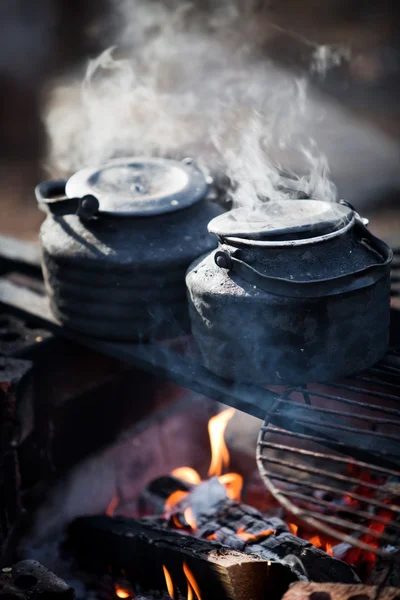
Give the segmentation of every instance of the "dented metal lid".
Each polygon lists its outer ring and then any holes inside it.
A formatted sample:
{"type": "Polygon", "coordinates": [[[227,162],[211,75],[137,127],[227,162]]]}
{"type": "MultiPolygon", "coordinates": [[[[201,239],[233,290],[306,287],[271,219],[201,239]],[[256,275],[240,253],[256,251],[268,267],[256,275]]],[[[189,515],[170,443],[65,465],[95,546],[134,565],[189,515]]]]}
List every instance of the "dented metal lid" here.
{"type": "Polygon", "coordinates": [[[224,239],[232,238],[244,241],[273,242],[305,240],[322,236],[342,230],[353,221],[356,213],[346,204],[305,199],[307,200],[298,200],[268,201],[255,208],[238,208],[217,217],[209,223],[209,231],[224,239]]]}
{"type": "Polygon", "coordinates": [[[193,165],[162,158],[123,158],[113,160],[97,168],[86,168],[73,175],[66,184],[66,193],[69,198],[93,196],[99,201],[99,213],[121,216],[143,216],[161,214],[176,211],[190,206],[203,199],[207,191],[208,187],[205,177],[202,172],[193,165]]]}

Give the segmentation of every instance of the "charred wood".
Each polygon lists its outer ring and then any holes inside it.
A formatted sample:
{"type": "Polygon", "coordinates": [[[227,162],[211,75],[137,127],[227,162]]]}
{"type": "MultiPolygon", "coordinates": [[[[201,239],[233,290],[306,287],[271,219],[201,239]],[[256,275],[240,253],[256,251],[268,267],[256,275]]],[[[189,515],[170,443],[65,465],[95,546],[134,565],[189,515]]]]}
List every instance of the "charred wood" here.
{"type": "Polygon", "coordinates": [[[226,497],[226,492],[217,479],[212,479],[195,487],[191,493],[180,503],[179,511],[190,505],[195,518],[197,528],[194,534],[198,537],[212,539],[232,548],[257,555],[268,560],[294,560],[293,565],[301,563],[301,569],[311,581],[326,582],[357,583],[359,579],[351,567],[344,562],[330,556],[310,543],[290,533],[285,522],[276,517],[269,518],[262,515],[257,509],[234,501],[226,497]]]}
{"type": "MultiPolygon", "coordinates": [[[[291,586],[284,596],[282,600],[374,600],[377,593],[377,588],[373,586],[361,585],[347,585],[327,583],[323,584],[304,582],[299,582],[291,586]]],[[[381,590],[379,596],[379,600],[398,600],[399,596],[399,589],[394,587],[386,587],[381,590]]]]}
{"type": "Polygon", "coordinates": [[[79,518],[74,521],[69,530],[69,543],[81,564],[87,568],[106,570],[111,565],[117,573],[123,569],[126,574],[141,590],[166,591],[166,583],[163,566],[167,568],[176,589],[186,598],[187,582],[184,567],[189,569],[198,585],[203,598],[212,598],[238,600],[245,598],[260,599],[267,597],[278,600],[289,586],[296,578],[288,567],[282,564],[226,548],[215,542],[197,539],[190,535],[181,534],[167,529],[158,523],[156,519],[138,520],[118,517],[114,518],[101,516],[79,518]]]}
{"type": "Polygon", "coordinates": [[[140,514],[146,514],[161,515],[164,511],[166,501],[171,494],[179,490],[187,492],[190,491],[190,486],[181,480],[170,475],[166,475],[155,479],[147,485],[140,495],[139,504],[140,514]]]}

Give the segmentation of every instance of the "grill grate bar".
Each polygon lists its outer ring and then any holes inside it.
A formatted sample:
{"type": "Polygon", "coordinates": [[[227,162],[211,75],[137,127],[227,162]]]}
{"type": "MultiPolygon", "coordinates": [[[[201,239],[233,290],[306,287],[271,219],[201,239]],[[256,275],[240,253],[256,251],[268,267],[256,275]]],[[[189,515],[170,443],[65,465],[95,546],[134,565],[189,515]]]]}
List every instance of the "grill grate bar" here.
{"type": "MultiPolygon", "coordinates": [[[[298,455],[308,456],[317,459],[321,459],[324,461],[330,461],[349,465],[350,464],[362,469],[378,472],[382,475],[386,475],[395,478],[400,478],[400,471],[384,468],[364,462],[349,460],[349,458],[336,455],[312,451],[301,448],[294,448],[290,446],[267,441],[263,439],[264,440],[259,440],[258,444],[263,447],[267,447],[282,451],[294,452],[298,455]]],[[[269,432],[268,427],[262,427],[261,431],[269,432]]]]}
{"type": "MultiPolygon", "coordinates": [[[[353,483],[357,485],[361,485],[360,480],[353,477],[343,475],[329,471],[316,468],[309,465],[303,465],[296,463],[296,464],[287,460],[268,456],[267,461],[274,464],[280,465],[293,470],[315,475],[326,478],[342,482],[346,484],[353,483]]],[[[362,482],[363,487],[380,492],[382,489],[381,485],[373,484],[369,482],[362,482]]],[[[389,496],[396,496],[396,493],[388,491],[389,496]]],[[[258,444],[262,447],[266,447],[263,441],[258,444]]],[[[274,447],[273,445],[269,444],[269,448],[274,447]]]]}
{"type": "MultiPolygon", "coordinates": [[[[328,501],[312,496],[308,496],[297,491],[281,490],[280,489],[279,494],[285,496],[294,498],[312,504],[328,508],[331,511],[346,513],[358,518],[362,518],[368,520],[372,523],[377,522],[388,526],[388,520],[378,515],[374,515],[362,509],[346,507],[345,505],[338,505],[328,501]]],[[[390,528],[400,531],[400,523],[394,519],[390,523],[390,528]]],[[[346,528],[347,526],[347,520],[346,522],[346,528]]]]}
{"type": "Polygon", "coordinates": [[[374,378],[367,377],[359,375],[360,376],[353,376],[352,379],[363,382],[370,383],[384,387],[385,386],[389,386],[392,388],[400,391],[400,384],[390,383],[374,378]]]}
{"type": "Polygon", "coordinates": [[[311,411],[314,414],[318,413],[321,414],[334,415],[343,418],[350,417],[354,419],[366,421],[366,422],[375,424],[387,424],[395,426],[400,428],[400,422],[395,420],[391,419],[380,418],[375,416],[359,415],[354,415],[354,414],[332,409],[329,409],[305,403],[301,405],[299,402],[288,397],[284,397],[280,402],[284,405],[290,405],[295,407],[299,407],[302,409],[311,411]]]}
{"type": "MultiPolygon", "coordinates": [[[[362,393],[363,395],[375,397],[394,401],[399,402],[399,397],[395,395],[377,391],[370,390],[362,387],[358,387],[349,385],[342,383],[330,383],[329,386],[335,388],[339,388],[339,389],[357,393],[362,393]]],[[[395,411],[394,414],[400,414],[400,411],[395,411]]],[[[381,409],[383,407],[378,407],[381,409]]]]}
{"type": "MultiPolygon", "coordinates": [[[[300,387],[291,388],[291,390],[306,394],[311,397],[315,396],[316,397],[335,401],[353,406],[357,406],[365,410],[365,409],[392,414],[397,417],[400,417],[400,410],[380,406],[382,405],[369,404],[340,396],[315,391],[300,387]]],[[[393,400],[399,401],[399,398],[391,395],[387,395],[382,397],[389,400],[393,400]]],[[[375,396],[375,393],[371,392],[371,394],[365,394],[368,395],[375,396]]],[[[364,390],[360,389],[359,393],[364,392],[364,390]]],[[[340,388],[340,384],[336,386],[340,388]]],[[[347,387],[342,389],[348,389],[347,387]]],[[[329,384],[330,387],[332,384],[329,384]]]]}
{"type": "MultiPolygon", "coordinates": [[[[285,431],[285,435],[287,436],[319,443],[323,445],[336,446],[344,451],[352,448],[346,443],[342,441],[338,440],[334,440],[329,437],[321,437],[313,435],[300,433],[292,431],[285,431]]],[[[383,451],[384,450],[378,451],[374,450],[374,454],[388,460],[388,457],[393,457],[397,458],[397,456],[391,453],[383,451]]],[[[280,428],[271,426],[269,431],[278,433],[284,431],[280,428]]]]}
{"type": "MultiPolygon", "coordinates": [[[[387,433],[369,430],[360,430],[360,428],[341,425],[331,422],[316,421],[312,419],[306,419],[301,417],[296,419],[298,424],[303,424],[312,425],[316,427],[327,427],[332,430],[333,429],[340,431],[344,431],[353,433],[357,433],[359,435],[366,435],[369,437],[378,437],[379,439],[383,438],[394,441],[400,443],[399,436],[387,433]]],[[[400,423],[396,423],[395,426],[400,427],[400,423]]]]}
{"type": "MultiPolygon", "coordinates": [[[[328,485],[321,483],[316,484],[316,483],[309,481],[299,481],[299,479],[295,477],[290,477],[264,468],[263,469],[263,475],[275,480],[281,481],[285,483],[290,483],[303,486],[318,491],[325,491],[334,495],[343,494],[343,491],[338,491],[338,489],[328,485]]],[[[400,507],[393,504],[387,504],[379,501],[373,498],[366,498],[366,497],[351,491],[346,491],[347,496],[360,502],[366,503],[367,502],[375,507],[394,512],[400,515],[400,507]]],[[[260,460],[264,458],[257,454],[257,460],[260,460]]],[[[282,490],[278,490],[278,495],[282,493],[282,490]]]]}
{"type": "MultiPolygon", "coordinates": [[[[318,519],[322,520],[322,521],[336,525],[340,527],[345,527],[358,533],[371,536],[389,544],[396,544],[397,540],[397,537],[391,536],[384,533],[378,532],[363,525],[344,520],[334,516],[318,513],[318,519]]],[[[309,510],[300,508],[300,512],[304,515],[315,516],[315,513],[309,510]]],[[[286,496],[292,496],[291,492],[281,491],[280,494],[286,496]]],[[[390,522],[385,522],[387,526],[390,522]]]]}
{"type": "MultiPolygon", "coordinates": [[[[383,378],[389,374],[391,377],[400,378],[400,373],[398,368],[388,364],[380,364],[376,367],[372,367],[366,372],[371,372],[381,374],[383,378]]],[[[391,385],[391,381],[386,383],[390,386],[391,385]]]]}

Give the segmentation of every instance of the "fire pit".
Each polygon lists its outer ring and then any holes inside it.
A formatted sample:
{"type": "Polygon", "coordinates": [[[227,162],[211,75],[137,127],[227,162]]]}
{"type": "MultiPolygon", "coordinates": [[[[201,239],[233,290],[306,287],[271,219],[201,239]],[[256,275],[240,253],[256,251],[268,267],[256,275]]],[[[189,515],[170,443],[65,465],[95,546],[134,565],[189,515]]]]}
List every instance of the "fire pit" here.
{"type": "MultiPolygon", "coordinates": [[[[132,598],[140,592],[152,598],[157,590],[167,597],[218,598],[262,598],[267,594],[279,600],[291,582],[310,578],[317,587],[308,593],[327,593],[324,582],[331,582],[330,597],[335,598],[335,585],[345,585],[349,597],[354,596],[354,586],[371,599],[379,593],[392,593],[389,588],[380,591],[381,584],[398,585],[395,565],[399,514],[398,391],[399,366],[396,339],[398,312],[392,311],[392,349],[381,363],[356,376],[330,384],[267,389],[239,382],[234,385],[204,370],[189,337],[145,345],[112,343],[83,337],[60,326],[48,308],[39,268],[25,264],[22,254],[6,260],[0,283],[0,297],[4,307],[41,327],[40,334],[30,337],[29,355],[37,369],[40,363],[36,354],[48,332],[73,339],[88,348],[172,380],[185,387],[265,419],[259,440],[257,454],[262,480],[257,483],[265,501],[261,507],[245,486],[240,497],[242,478],[246,484],[248,468],[228,469],[224,432],[233,411],[227,408],[209,423],[214,452],[209,475],[197,466],[175,460],[175,466],[157,474],[143,489],[137,501],[130,503],[118,496],[108,498],[100,515],[73,520],[79,513],[69,515],[69,545],[81,565],[74,574],[56,573],[72,582],[79,577],[97,598],[132,598]],[[378,584],[378,588],[361,586],[359,576],[367,584],[378,584]]],[[[144,469],[151,467],[139,454],[147,432],[144,425],[134,430],[125,427],[114,443],[123,443],[121,456],[128,460],[128,440],[137,438],[136,454],[144,469]]],[[[62,471],[54,472],[54,490],[60,489],[72,504],[64,483],[74,477],[59,479],[62,471]]],[[[14,340],[8,343],[11,361],[13,352],[26,359],[26,350],[14,340]]],[[[392,268],[392,299],[396,303],[397,257],[392,268]]],[[[177,446],[177,430],[172,427],[167,448],[177,446]]],[[[30,516],[36,517],[47,505],[40,502],[30,516]]],[[[178,438],[184,437],[185,424],[178,438]]],[[[233,464],[238,457],[231,452],[233,464]]],[[[61,513],[62,502],[55,505],[61,513]]],[[[17,459],[24,455],[18,450],[17,459]]]]}

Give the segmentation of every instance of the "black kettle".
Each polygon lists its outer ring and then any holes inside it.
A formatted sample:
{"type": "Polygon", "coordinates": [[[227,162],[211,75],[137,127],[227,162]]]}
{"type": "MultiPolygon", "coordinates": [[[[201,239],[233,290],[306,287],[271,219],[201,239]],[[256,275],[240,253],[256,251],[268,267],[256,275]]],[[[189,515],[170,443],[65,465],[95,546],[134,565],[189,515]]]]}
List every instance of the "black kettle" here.
{"type": "Polygon", "coordinates": [[[241,208],[217,217],[210,222],[209,231],[215,234],[219,242],[218,249],[196,261],[189,269],[186,278],[192,329],[206,367],[211,371],[226,378],[268,384],[301,384],[327,381],[363,370],[381,359],[388,347],[390,304],[390,266],[392,250],[369,232],[363,220],[348,203],[332,203],[308,199],[270,201],[253,210],[241,208]]]}
{"type": "Polygon", "coordinates": [[[203,173],[193,165],[160,158],[115,159],[98,168],[80,170],[68,180],[44,182],[35,189],[39,206],[48,214],[40,230],[43,272],[52,310],[59,321],[74,330],[97,337],[114,340],[148,340],[178,335],[187,329],[189,324],[185,288],[185,273],[188,266],[195,258],[216,246],[216,240],[207,231],[208,221],[223,211],[217,204],[207,199],[209,185],[203,173]]]}

